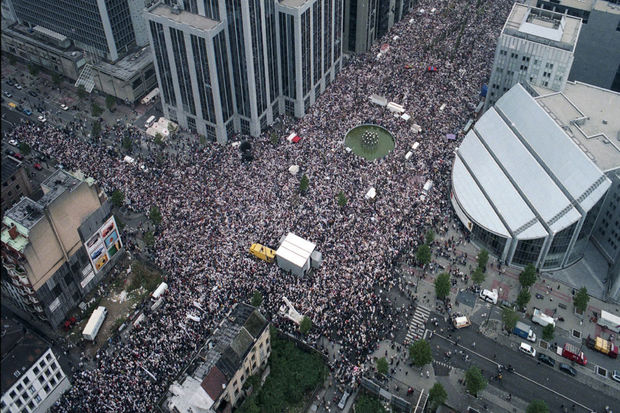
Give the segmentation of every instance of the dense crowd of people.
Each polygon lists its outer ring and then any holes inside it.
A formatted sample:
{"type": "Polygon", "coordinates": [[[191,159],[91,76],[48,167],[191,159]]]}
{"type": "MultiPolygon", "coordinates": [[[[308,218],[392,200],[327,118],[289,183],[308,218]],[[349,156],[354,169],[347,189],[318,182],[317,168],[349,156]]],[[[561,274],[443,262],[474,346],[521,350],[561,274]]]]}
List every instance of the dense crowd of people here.
{"type": "MultiPolygon", "coordinates": [[[[134,164],[125,163],[100,141],[77,139],[71,125],[61,130],[48,125],[21,124],[9,135],[61,161],[66,169],[79,170],[96,178],[109,195],[116,188],[124,193],[129,210],[146,211],[156,204],[164,217],[156,232],[153,252],[157,265],[164,270],[169,289],[164,305],[152,312],[146,307],[146,320],[123,340],[115,339],[106,351],[97,353],[97,369],[76,372],[72,387],[52,410],[56,412],[150,412],[193,353],[236,302],[248,300],[256,289],[264,295],[264,311],[278,328],[294,333],[297,326],[277,314],[285,296],[314,323],[306,340],[316,344],[322,336],[340,344],[342,358],[333,363],[339,382],[351,383],[356,366],[362,367],[377,344],[394,330],[395,311],[376,289],[394,285],[393,260],[423,243],[425,231],[446,232],[451,220],[449,185],[453,152],[463,134],[462,129],[478,104],[480,87],[488,77],[498,34],[511,6],[511,1],[424,0],[367,53],[352,58],[302,120],[282,119],[283,137],[294,130],[303,140],[272,145],[269,131],[252,141],[255,161],[242,163],[236,147],[184,142],[181,157],[154,150],[134,164]],[[294,276],[251,256],[247,251],[254,241],[273,246],[290,231],[316,244],[324,259],[323,266],[306,277],[294,276]],[[392,132],[397,144],[392,154],[371,163],[344,149],[344,135],[351,128],[370,119],[392,132]],[[406,121],[368,99],[374,93],[403,106],[413,119],[406,121]],[[299,192],[300,176],[292,176],[287,170],[295,163],[311,182],[305,195],[299,192]],[[199,323],[186,319],[187,312],[196,313],[195,300],[204,310],[199,323]],[[423,183],[431,179],[434,185],[423,201],[420,197],[423,183]],[[405,155],[416,141],[420,143],[412,158],[405,161],[405,155]],[[349,201],[340,207],[335,198],[341,190],[349,201]],[[377,188],[374,201],[363,198],[370,187],[377,188]],[[388,44],[390,49],[377,56],[382,44],[388,44]],[[422,128],[418,135],[411,130],[414,123],[422,128]],[[447,134],[458,135],[455,141],[445,139],[447,134]]],[[[146,139],[139,130],[108,126],[103,133],[120,143],[124,137],[139,141],[146,139]]]]}

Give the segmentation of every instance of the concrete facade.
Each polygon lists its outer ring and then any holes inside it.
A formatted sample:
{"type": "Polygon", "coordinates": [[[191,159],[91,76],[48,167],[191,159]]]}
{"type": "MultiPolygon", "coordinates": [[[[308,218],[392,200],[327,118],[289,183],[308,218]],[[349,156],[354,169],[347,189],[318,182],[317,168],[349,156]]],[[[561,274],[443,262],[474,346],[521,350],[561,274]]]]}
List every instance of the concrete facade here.
{"type": "Polygon", "coordinates": [[[24,196],[28,197],[32,195],[32,187],[27,175],[26,170],[21,161],[9,156],[4,156],[1,164],[2,174],[1,205],[0,212],[3,215],[5,211],[18,201],[24,196]]]}

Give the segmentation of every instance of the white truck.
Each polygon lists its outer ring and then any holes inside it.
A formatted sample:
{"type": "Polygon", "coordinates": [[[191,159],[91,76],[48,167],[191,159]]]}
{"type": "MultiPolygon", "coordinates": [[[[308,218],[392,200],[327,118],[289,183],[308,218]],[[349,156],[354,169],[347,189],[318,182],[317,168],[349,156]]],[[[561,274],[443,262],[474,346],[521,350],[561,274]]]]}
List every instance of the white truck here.
{"type": "Polygon", "coordinates": [[[597,324],[610,330],[616,333],[620,333],[620,317],[606,311],[602,310],[599,318],[598,319],[597,324]]]}
{"type": "Polygon", "coordinates": [[[155,301],[157,300],[167,291],[168,287],[167,283],[163,282],[152,292],[151,297],[154,302],[155,301]]]}
{"type": "Polygon", "coordinates": [[[85,327],[83,331],[83,338],[90,341],[94,341],[107,315],[107,310],[104,306],[100,306],[94,310],[85,327]]]}
{"type": "Polygon", "coordinates": [[[553,327],[555,327],[555,323],[554,318],[545,314],[540,310],[536,308],[535,307],[532,317],[532,322],[533,322],[540,325],[544,327],[549,324],[553,325],[553,327]]]}

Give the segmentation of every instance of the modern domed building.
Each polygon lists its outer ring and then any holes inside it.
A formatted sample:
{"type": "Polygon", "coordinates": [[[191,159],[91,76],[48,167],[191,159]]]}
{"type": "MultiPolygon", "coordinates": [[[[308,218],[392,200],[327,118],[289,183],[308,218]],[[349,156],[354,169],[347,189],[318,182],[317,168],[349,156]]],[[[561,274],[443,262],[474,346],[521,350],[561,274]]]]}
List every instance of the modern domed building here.
{"type": "Polygon", "coordinates": [[[620,131],[617,113],[620,103],[620,94],[577,82],[567,85],[566,91],[558,92],[515,85],[484,113],[467,134],[457,150],[453,167],[451,200],[458,217],[471,232],[472,240],[507,264],[522,267],[532,262],[537,268],[547,270],[564,268],[579,260],[595,226],[604,221],[603,213],[609,215],[615,238],[608,238],[612,246],[608,251],[610,266],[617,262],[620,232],[617,227],[620,210],[616,208],[620,194],[620,131]],[[604,117],[610,110],[617,116],[604,117]]]}

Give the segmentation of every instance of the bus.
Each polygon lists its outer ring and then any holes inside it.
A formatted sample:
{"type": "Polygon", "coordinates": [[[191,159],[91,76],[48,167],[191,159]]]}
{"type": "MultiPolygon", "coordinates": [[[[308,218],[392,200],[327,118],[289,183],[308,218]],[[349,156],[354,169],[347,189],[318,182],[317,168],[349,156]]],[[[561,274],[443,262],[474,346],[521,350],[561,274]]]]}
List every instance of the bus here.
{"type": "Polygon", "coordinates": [[[149,128],[153,123],[155,120],[155,116],[153,115],[149,117],[145,123],[145,128],[149,128]]]}

